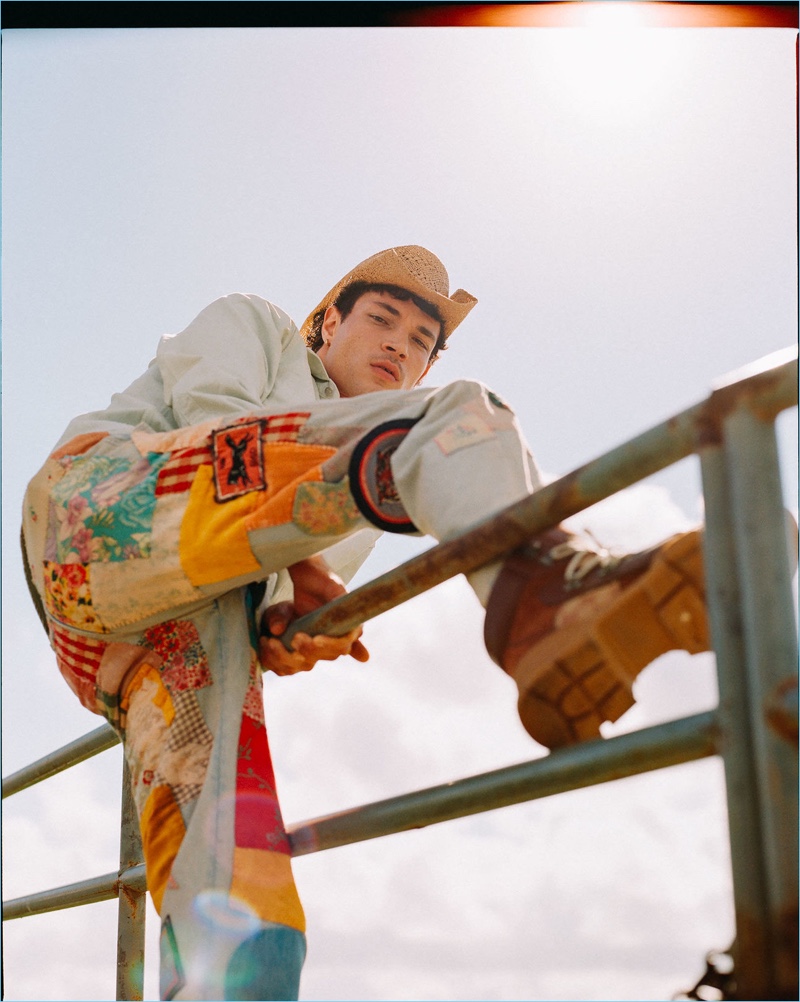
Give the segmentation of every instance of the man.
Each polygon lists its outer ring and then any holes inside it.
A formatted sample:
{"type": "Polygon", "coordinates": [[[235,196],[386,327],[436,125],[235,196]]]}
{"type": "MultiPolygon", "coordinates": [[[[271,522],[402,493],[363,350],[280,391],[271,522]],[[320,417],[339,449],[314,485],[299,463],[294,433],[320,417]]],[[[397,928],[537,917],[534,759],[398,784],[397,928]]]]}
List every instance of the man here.
{"type": "MultiPolygon", "coordinates": [[[[26,563],[62,674],[86,707],[106,717],[121,734],[138,809],[150,892],[161,917],[161,994],[163,998],[296,999],[305,951],[304,918],[291,873],[289,847],[275,791],[261,698],[261,669],[289,675],[346,654],[366,661],[360,628],[343,637],[295,636],[289,651],[278,638],[291,620],[340,595],[382,531],[425,533],[446,540],[538,489],[541,479],[511,409],[479,382],[462,381],[436,389],[420,385],[441,349],[477,301],[461,289],[451,295],[443,263],[423,247],[403,246],[378,253],[354,268],[323,298],[298,332],[288,315],[256,296],[232,295],[210,305],[182,333],[162,339],[150,369],[103,410],[74,420],[26,493],[24,520],[26,563]]],[[[685,534],[644,555],[615,559],[556,527],[513,555],[468,575],[486,611],[486,643],[492,657],[518,681],[522,721],[533,737],[552,748],[598,735],[601,722],[615,719],[632,704],[631,681],[648,662],[673,646],[700,651],[708,646],[698,533],[685,534]]]]}

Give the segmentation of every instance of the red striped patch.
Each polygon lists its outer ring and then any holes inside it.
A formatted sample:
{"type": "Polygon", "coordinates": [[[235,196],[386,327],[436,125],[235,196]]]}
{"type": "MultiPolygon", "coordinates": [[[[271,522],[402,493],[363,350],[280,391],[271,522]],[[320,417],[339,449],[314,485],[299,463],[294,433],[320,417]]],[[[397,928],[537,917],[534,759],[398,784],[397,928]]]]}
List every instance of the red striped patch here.
{"type": "Polygon", "coordinates": [[[60,665],[78,676],[94,684],[101,660],[107,646],[107,642],[82,637],[57,627],[53,627],[51,638],[53,647],[60,665]]]}
{"type": "Polygon", "coordinates": [[[272,416],[266,419],[262,431],[262,442],[267,443],[296,440],[298,433],[309,417],[311,412],[294,412],[272,416]]]}
{"type": "Polygon", "coordinates": [[[171,457],[164,465],[159,472],[155,490],[155,496],[161,496],[167,494],[186,492],[190,489],[195,475],[199,466],[203,464],[210,464],[212,460],[210,447],[206,446],[175,450],[171,457]]]}

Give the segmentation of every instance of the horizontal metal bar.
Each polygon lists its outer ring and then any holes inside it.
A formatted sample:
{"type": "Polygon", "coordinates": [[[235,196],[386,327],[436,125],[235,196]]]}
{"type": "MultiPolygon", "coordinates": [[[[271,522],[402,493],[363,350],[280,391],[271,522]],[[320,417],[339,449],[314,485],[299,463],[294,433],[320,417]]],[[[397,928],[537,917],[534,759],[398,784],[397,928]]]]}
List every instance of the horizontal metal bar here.
{"type": "Polygon", "coordinates": [[[120,741],[118,734],[107,723],[96,729],[3,779],[2,784],[2,799],[32,786],[90,758],[112,747],[120,741]]]}
{"type": "Polygon", "coordinates": [[[605,740],[598,740],[560,750],[542,758],[451,783],[384,800],[289,827],[288,832],[293,857],[416,828],[655,770],[717,754],[717,721],[712,711],[605,740]]]}
{"type": "Polygon", "coordinates": [[[144,893],[146,889],[145,867],[143,863],[126,870],[121,874],[114,872],[56,888],[13,899],[3,903],[3,920],[9,920],[118,898],[121,887],[133,893],[144,893]]]}
{"type": "MultiPolygon", "coordinates": [[[[708,712],[605,740],[595,741],[554,752],[544,758],[374,803],[287,828],[294,857],[441,822],[700,759],[717,753],[717,726],[715,714],[708,712]]],[[[121,876],[113,873],[4,902],[3,919],[8,920],[116,898],[121,885],[137,893],[147,889],[144,863],[126,870],[121,876]]]]}
{"type": "Polygon", "coordinates": [[[695,452],[700,447],[721,442],[723,420],[742,403],[763,419],[775,417],[780,411],[797,404],[797,351],[789,348],[750,366],[746,377],[719,386],[710,397],[588,463],[488,519],[456,539],[441,543],[346,595],[295,621],[280,638],[287,647],[295,633],[340,635],[457,574],[470,572],[512,550],[538,533],[695,452]]]}

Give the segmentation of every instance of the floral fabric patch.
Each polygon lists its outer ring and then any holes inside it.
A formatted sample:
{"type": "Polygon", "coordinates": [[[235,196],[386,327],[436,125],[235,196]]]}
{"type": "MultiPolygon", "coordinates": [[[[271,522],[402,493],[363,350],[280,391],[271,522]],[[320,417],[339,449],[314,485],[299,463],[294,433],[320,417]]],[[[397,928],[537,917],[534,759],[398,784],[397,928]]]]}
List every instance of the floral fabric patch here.
{"type": "Polygon", "coordinates": [[[236,802],[234,826],[234,842],[237,847],[264,849],[290,854],[290,848],[279,805],[275,785],[275,780],[267,738],[266,728],[261,724],[256,724],[246,713],[242,717],[238,748],[236,786],[236,802]]]}
{"type": "Polygon", "coordinates": [[[75,559],[84,563],[99,561],[118,561],[148,556],[153,514],[156,500],[155,489],[159,470],[169,457],[152,455],[137,461],[106,456],[73,459],[64,477],[52,488],[51,524],[55,534],[55,559],[62,564],[75,559]]]}
{"type": "Polygon", "coordinates": [[[260,665],[257,653],[251,647],[250,656],[250,667],[248,687],[246,691],[243,707],[243,713],[251,719],[256,725],[265,726],[265,721],[263,699],[263,688],[260,665]]]}
{"type": "Polygon", "coordinates": [[[163,663],[160,670],[162,680],[171,693],[175,693],[198,689],[212,684],[212,674],[196,626],[190,620],[170,620],[145,630],[142,643],[156,651],[163,663]]]}
{"type": "Polygon", "coordinates": [[[299,484],[296,491],[293,505],[292,518],[295,525],[302,531],[309,535],[337,535],[347,533],[361,523],[361,516],[350,492],[347,479],[331,484],[320,481],[306,481],[299,484]]]}
{"type": "Polygon", "coordinates": [[[61,564],[56,562],[44,561],[45,604],[48,612],[57,621],[68,624],[78,629],[84,629],[94,632],[103,632],[103,627],[92,605],[89,566],[81,563],[71,563],[61,564]]]}

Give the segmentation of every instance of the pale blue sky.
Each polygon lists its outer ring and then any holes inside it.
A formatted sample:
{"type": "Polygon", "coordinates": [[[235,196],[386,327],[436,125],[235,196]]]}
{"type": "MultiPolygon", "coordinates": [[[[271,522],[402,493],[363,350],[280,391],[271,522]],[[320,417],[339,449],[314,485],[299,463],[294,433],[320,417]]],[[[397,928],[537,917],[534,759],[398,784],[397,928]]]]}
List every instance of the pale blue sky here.
{"type": "MultiPolygon", "coordinates": [[[[480,378],[513,403],[538,461],[551,476],[562,474],[704,397],[716,378],[796,340],[795,32],[780,29],[652,29],[626,34],[575,29],[19,30],[3,34],[3,160],[4,774],[98,725],[62,684],[25,591],[16,545],[23,487],[74,414],[99,407],[145,368],[162,333],[178,331],[213,298],[235,291],[263,294],[300,320],[355,262],[394,243],[423,243],[444,259],[452,280],[480,299],[428,381],[480,378]]],[[[295,866],[312,923],[305,998],[666,998],[700,975],[704,953],[732,936],[720,769],[711,763],[302,860],[295,866]]],[[[369,626],[370,667],[336,666],[268,687],[268,719],[288,822],[539,755],[516,720],[512,690],[480,648],[480,610],[460,580],[369,626]]],[[[117,751],[9,804],[6,817],[6,897],[115,868],[117,781],[117,751]]],[[[106,998],[113,975],[113,909],[99,907],[12,924],[6,930],[6,998],[106,998]],[[40,963],[44,941],[57,959],[40,963]]],[[[591,523],[614,544],[640,546],[701,518],[699,475],[691,459],[615,501],[591,523]]],[[[638,726],[714,704],[713,657],[675,657],[641,679],[639,706],[620,727],[638,726]]],[[[384,539],[364,581],[428,543],[384,539]]],[[[788,501],[796,504],[794,413],[780,423],[788,501]]]]}

